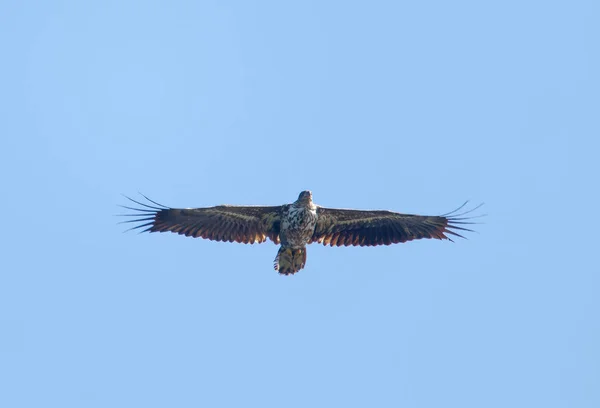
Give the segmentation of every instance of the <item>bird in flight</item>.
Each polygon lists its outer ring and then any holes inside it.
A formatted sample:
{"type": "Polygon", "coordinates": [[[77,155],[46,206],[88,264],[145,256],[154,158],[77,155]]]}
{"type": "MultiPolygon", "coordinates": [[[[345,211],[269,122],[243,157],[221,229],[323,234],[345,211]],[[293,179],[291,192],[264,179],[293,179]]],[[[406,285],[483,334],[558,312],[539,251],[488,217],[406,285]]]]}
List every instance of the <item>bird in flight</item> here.
{"type": "Polygon", "coordinates": [[[328,208],[314,205],[311,191],[302,191],[294,203],[277,206],[249,206],[223,205],[201,208],[169,208],[141,195],[149,202],[145,203],[126,197],[140,207],[121,206],[136,212],[122,216],[136,217],[123,222],[140,224],[129,229],[143,229],[142,232],[171,232],[195,238],[199,237],[217,241],[250,244],[266,242],[268,238],[280,247],[274,261],[274,269],[283,275],[292,275],[305,267],[307,253],[305,245],[316,242],[331,246],[365,246],[388,245],[426,238],[453,240],[447,235],[465,238],[456,231],[473,231],[465,227],[473,217],[467,215],[480,207],[461,212],[467,203],[452,212],[439,216],[422,216],[382,210],[363,210],[328,208]]]}

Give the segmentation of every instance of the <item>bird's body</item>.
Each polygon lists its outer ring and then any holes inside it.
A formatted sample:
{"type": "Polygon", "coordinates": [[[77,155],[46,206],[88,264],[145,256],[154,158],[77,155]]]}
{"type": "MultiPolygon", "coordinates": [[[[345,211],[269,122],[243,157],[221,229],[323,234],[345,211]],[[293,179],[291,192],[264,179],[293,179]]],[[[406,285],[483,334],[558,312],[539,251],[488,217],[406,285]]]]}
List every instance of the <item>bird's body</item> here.
{"type": "Polygon", "coordinates": [[[291,204],[283,206],[281,211],[280,238],[281,246],[275,259],[274,268],[282,274],[293,274],[304,267],[306,260],[306,250],[305,246],[311,241],[316,225],[318,217],[317,212],[317,208],[312,202],[312,195],[308,190],[301,193],[297,201],[291,204]]]}
{"type": "Polygon", "coordinates": [[[132,229],[147,227],[144,231],[155,232],[163,232],[170,231],[187,236],[198,237],[219,241],[246,243],[265,242],[268,238],[276,244],[281,244],[275,260],[274,268],[284,275],[293,274],[304,268],[306,261],[306,245],[315,242],[331,246],[363,246],[386,245],[424,238],[449,239],[445,234],[450,234],[461,237],[455,230],[471,231],[459,225],[470,224],[465,213],[457,214],[457,210],[443,216],[424,216],[396,213],[392,211],[335,209],[318,206],[313,203],[311,191],[303,191],[295,202],[280,206],[237,206],[223,205],[214,207],[179,209],[165,207],[149,199],[151,205],[131,200],[144,208],[124,207],[139,213],[125,215],[138,217],[125,222],[142,222],[132,229]]]}
{"type": "Polygon", "coordinates": [[[303,247],[310,242],[317,222],[317,208],[312,202],[311,196],[307,199],[299,200],[291,204],[282,207],[280,233],[280,241],[283,247],[299,248],[303,247]]]}

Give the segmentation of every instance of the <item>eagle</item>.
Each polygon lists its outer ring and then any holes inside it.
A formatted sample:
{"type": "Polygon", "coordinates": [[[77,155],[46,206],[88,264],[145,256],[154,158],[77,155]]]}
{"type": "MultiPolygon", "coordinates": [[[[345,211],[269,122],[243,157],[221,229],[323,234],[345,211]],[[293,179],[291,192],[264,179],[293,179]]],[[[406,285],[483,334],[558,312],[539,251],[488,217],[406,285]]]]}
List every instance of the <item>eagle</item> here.
{"type": "Polygon", "coordinates": [[[465,226],[472,223],[474,217],[467,215],[479,208],[482,204],[471,210],[460,212],[468,202],[450,213],[439,216],[429,216],[406,214],[383,210],[365,210],[326,208],[313,203],[311,191],[302,191],[294,203],[277,206],[254,206],[222,205],[200,208],[170,208],[157,203],[142,194],[146,203],[127,197],[136,207],[120,206],[135,213],[121,215],[135,218],[122,222],[139,224],[127,230],[144,229],[140,232],[171,232],[195,238],[199,237],[220,242],[234,242],[247,244],[262,243],[268,239],[280,246],[274,261],[274,269],[283,275],[292,275],[305,267],[307,256],[306,245],[316,242],[328,246],[367,246],[388,245],[426,238],[445,239],[452,241],[451,236],[464,238],[459,232],[473,232],[465,226]]]}

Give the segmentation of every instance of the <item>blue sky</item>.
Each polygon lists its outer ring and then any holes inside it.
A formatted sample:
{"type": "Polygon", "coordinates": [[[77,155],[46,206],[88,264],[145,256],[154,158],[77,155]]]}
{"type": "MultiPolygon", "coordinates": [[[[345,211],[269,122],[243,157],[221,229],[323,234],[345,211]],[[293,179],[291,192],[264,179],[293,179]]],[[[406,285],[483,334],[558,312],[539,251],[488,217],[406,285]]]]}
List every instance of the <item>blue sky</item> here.
{"type": "Polygon", "coordinates": [[[0,142],[4,224],[0,281],[0,407],[232,407],[236,406],[521,407],[600,407],[600,281],[597,258],[600,103],[599,3],[592,1],[412,2],[142,1],[21,1],[0,4],[0,142]],[[226,203],[277,205],[293,201],[303,189],[313,190],[315,202],[324,206],[390,210],[433,215],[450,211],[467,199],[485,203],[486,218],[467,239],[452,243],[429,240],[378,248],[328,248],[310,245],[306,269],[291,278],[277,276],[271,265],[277,250],[272,243],[250,246],[218,243],[168,234],[123,234],[115,216],[126,195],[141,193],[172,207],[199,207],[226,203]]]}

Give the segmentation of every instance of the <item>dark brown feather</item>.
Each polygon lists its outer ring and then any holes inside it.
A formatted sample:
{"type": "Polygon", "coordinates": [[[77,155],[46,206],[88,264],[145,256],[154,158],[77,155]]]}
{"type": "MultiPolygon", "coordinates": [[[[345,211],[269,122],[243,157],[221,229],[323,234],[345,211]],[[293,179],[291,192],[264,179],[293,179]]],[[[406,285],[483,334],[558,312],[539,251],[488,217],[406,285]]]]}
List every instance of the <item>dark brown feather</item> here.
{"type": "Polygon", "coordinates": [[[457,213],[466,203],[458,209],[450,213],[440,216],[425,216],[406,214],[380,210],[364,210],[336,209],[320,207],[317,208],[318,219],[311,242],[316,242],[331,246],[366,246],[387,245],[425,238],[446,239],[451,240],[448,235],[465,238],[456,231],[472,231],[464,227],[465,224],[472,224],[465,215],[478,208],[462,213],[457,213]]]}
{"type": "Polygon", "coordinates": [[[124,214],[136,218],[124,222],[141,223],[130,229],[138,229],[145,228],[141,232],[172,232],[187,236],[204,238],[219,241],[245,243],[264,243],[268,238],[279,245],[279,233],[281,206],[238,206],[222,205],[213,207],[180,209],[165,207],[151,200],[144,196],[152,205],[127,198],[142,207],[123,207],[137,212],[133,214],[124,214]]]}

